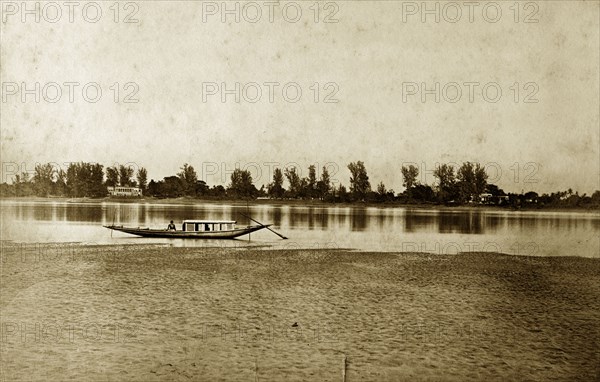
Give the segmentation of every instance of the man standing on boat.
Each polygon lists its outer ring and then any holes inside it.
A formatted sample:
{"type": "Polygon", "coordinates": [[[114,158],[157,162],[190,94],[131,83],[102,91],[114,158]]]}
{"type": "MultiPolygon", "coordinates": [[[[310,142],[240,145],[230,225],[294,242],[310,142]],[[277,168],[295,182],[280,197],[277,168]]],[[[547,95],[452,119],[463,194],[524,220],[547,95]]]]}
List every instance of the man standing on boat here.
{"type": "Polygon", "coordinates": [[[169,225],[168,226],[167,231],[175,231],[176,229],[176,227],[172,220],[171,220],[169,225]]]}

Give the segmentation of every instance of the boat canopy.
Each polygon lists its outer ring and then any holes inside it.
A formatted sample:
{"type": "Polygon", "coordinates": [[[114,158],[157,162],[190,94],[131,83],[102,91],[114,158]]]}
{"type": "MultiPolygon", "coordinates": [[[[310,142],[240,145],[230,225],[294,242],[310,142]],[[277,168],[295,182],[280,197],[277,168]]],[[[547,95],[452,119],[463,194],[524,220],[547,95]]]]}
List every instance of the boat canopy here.
{"type": "Polygon", "coordinates": [[[183,220],[182,224],[183,223],[187,223],[204,224],[236,224],[236,221],[228,220],[183,220]]]}

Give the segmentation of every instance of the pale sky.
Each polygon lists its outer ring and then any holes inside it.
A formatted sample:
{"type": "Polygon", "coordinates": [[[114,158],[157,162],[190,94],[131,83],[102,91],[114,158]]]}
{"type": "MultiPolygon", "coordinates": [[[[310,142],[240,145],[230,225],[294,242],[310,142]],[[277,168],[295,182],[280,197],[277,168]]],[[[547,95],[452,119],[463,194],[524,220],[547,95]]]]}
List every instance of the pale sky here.
{"type": "MultiPolygon", "coordinates": [[[[575,1],[536,2],[538,9],[521,6],[516,23],[513,2],[496,2],[503,12],[496,23],[486,20],[481,6],[473,10],[473,23],[460,1],[462,16],[454,24],[443,19],[456,17],[456,9],[440,8],[440,23],[431,15],[422,23],[421,2],[367,1],[321,3],[315,23],[315,1],[297,2],[284,9],[285,1],[275,8],[271,23],[266,2],[240,3],[240,23],[231,15],[222,23],[222,2],[152,1],[121,9],[115,24],[113,2],[99,2],[103,14],[95,24],[84,20],[81,7],[74,10],[72,24],[66,6],[55,24],[56,9],[42,9],[39,24],[33,16],[3,4],[1,48],[1,145],[3,182],[16,165],[31,172],[36,162],[98,162],[105,165],[132,163],[148,168],[149,179],[175,174],[184,162],[190,163],[209,184],[224,184],[236,163],[254,173],[256,186],[267,183],[273,164],[298,163],[306,176],[309,164],[329,165],[336,179],[348,185],[348,162],[364,160],[373,188],[380,181],[397,191],[403,191],[400,169],[403,163],[416,162],[422,170],[432,171],[436,163],[471,161],[489,165],[492,180],[507,192],[573,190],[589,194],[600,187],[599,56],[599,3],[575,1]],[[255,86],[249,85],[238,104],[232,94],[221,103],[221,93],[208,83],[224,84],[229,89],[255,82],[263,92],[254,104],[255,86]],[[82,98],[82,86],[96,82],[103,92],[96,104],[82,98]],[[282,97],[282,87],[289,83],[303,90],[300,99],[294,103],[282,97]],[[435,95],[407,94],[423,82],[428,90],[440,85],[440,103],[435,103],[435,95]],[[127,82],[135,83],[137,103],[124,103],[124,99],[135,87],[123,88],[127,82]],[[489,100],[498,87],[503,93],[497,102],[485,101],[481,88],[486,85],[489,100]],[[33,89],[40,83],[40,103],[33,94],[23,96],[22,88],[33,89]],[[274,101],[269,103],[268,82],[276,82],[274,101]],[[122,18],[134,11],[138,23],[124,23],[122,18]],[[73,103],[69,102],[69,82],[76,82],[73,103]],[[334,90],[336,103],[325,103],[323,98],[334,90]],[[477,83],[470,103],[467,83],[477,83]],[[524,23],[525,17],[533,12],[537,23],[524,23]],[[298,7],[303,12],[296,23],[291,22],[298,7]],[[58,83],[63,95],[57,97],[53,83],[58,83]],[[458,96],[451,82],[459,84],[462,94],[458,96]],[[538,103],[524,103],[526,95],[538,103]],[[115,95],[114,84],[119,82],[120,92],[115,95]],[[319,83],[317,103],[314,84],[319,83]],[[255,5],[262,10],[258,19],[255,5]],[[56,98],[55,104],[43,99],[56,98]]],[[[95,8],[86,9],[88,19],[95,18],[95,8]]],[[[488,19],[493,21],[495,9],[487,9],[488,19]]],[[[420,180],[434,183],[430,173],[420,180]]],[[[88,96],[95,97],[94,86],[88,88],[88,96]]],[[[295,96],[294,87],[288,87],[290,97],[295,96]]]]}

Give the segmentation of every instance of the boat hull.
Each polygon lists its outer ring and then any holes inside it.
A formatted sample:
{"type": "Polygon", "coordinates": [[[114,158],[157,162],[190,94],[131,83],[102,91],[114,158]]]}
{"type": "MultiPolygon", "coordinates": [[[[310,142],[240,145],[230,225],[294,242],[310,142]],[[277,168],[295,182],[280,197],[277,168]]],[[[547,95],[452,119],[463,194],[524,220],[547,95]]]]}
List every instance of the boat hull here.
{"type": "Polygon", "coordinates": [[[189,239],[233,239],[268,227],[271,225],[259,225],[233,229],[234,230],[199,232],[177,231],[172,231],[156,229],[127,227],[110,225],[103,227],[113,230],[139,236],[143,237],[160,238],[189,239]]]}

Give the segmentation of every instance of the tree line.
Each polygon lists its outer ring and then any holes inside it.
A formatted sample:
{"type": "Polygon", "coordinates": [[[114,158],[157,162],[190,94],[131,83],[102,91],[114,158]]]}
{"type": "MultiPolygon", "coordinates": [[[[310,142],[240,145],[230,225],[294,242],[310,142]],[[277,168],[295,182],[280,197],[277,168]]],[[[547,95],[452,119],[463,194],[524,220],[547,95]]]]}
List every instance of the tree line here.
{"type": "Polygon", "coordinates": [[[164,198],[187,197],[217,199],[250,199],[260,197],[279,199],[314,199],[335,203],[369,202],[375,203],[428,204],[443,204],[456,205],[470,203],[502,205],[516,207],[526,206],[577,207],[600,207],[600,191],[596,191],[590,196],[569,190],[540,195],[532,191],[520,194],[506,193],[496,185],[487,183],[488,175],[480,163],[464,162],[459,168],[449,164],[438,165],[433,172],[437,184],[433,186],[419,182],[419,169],[413,165],[402,166],[400,172],[405,190],[398,194],[380,181],[373,189],[365,166],[361,160],[347,164],[350,175],[348,188],[342,184],[335,185],[326,167],[321,168],[319,175],[314,165],[308,166],[308,176],[302,177],[296,167],[274,168],[272,181],[259,189],[255,186],[250,170],[235,169],[232,173],[229,184],[208,186],[204,181],[199,179],[194,167],[185,163],[177,174],[165,177],[161,180],[148,182],[148,171],[142,167],[135,171],[133,167],[121,165],[104,168],[101,164],[82,162],[69,164],[67,170],[58,169],[51,163],[36,165],[32,176],[26,172],[16,175],[11,185],[5,182],[0,185],[0,195],[5,196],[24,196],[103,197],[108,194],[107,187],[123,186],[140,188],[145,196],[164,198]],[[287,189],[283,186],[287,180],[287,189]]]}
{"type": "Polygon", "coordinates": [[[52,196],[75,197],[105,197],[108,193],[107,186],[138,186],[144,189],[147,177],[147,172],[146,168],[140,168],[134,176],[133,168],[121,165],[106,168],[106,173],[103,165],[95,163],[80,162],[78,163],[70,163],[66,171],[51,164],[36,164],[32,177],[29,172],[22,172],[14,176],[12,184],[4,183],[0,184],[1,196],[38,196],[45,197],[52,196]]]}

